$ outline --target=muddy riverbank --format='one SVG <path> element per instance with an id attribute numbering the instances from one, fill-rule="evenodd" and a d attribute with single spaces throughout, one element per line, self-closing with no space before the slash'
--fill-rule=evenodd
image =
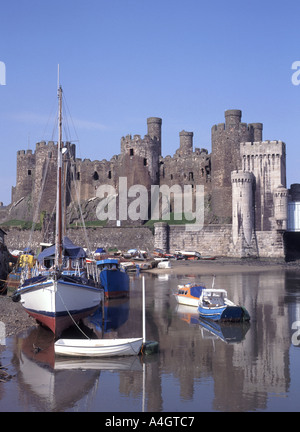
<path id="1" fill-rule="evenodd" d="M 280 259 L 276 260 L 265 259 L 239 259 L 223 258 L 224 257 L 213 260 L 199 260 L 171 261 L 172 265 L 171 269 L 161 269 L 155 268 L 147 271 L 156 274 L 174 274 L 183 275 L 191 272 L 205 275 L 212 274 L 227 274 L 241 272 L 261 272 L 272 271 L 280 269 L 289 269 L 300 270 L 300 261 L 286 262 Z"/>
<path id="2" fill-rule="evenodd" d="M 21 331 L 33 326 L 37 325 L 35 320 L 28 315 L 20 303 L 13 302 L 10 296 L 0 296 L 0 319 L 5 325 L 5 336 L 8 337 L 15 335 Z"/>

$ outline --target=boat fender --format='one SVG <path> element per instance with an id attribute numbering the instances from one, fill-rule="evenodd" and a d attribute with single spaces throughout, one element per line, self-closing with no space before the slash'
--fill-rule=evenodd
<path id="1" fill-rule="evenodd" d="M 18 291 L 14 291 L 11 297 L 13 302 L 19 302 L 21 298 L 20 293 L 19 295 Z"/>
<path id="2" fill-rule="evenodd" d="M 154 341 L 146 341 L 142 346 L 140 351 L 140 355 L 148 355 L 156 353 L 158 353 L 159 349 L 159 345 L 158 342 Z"/>

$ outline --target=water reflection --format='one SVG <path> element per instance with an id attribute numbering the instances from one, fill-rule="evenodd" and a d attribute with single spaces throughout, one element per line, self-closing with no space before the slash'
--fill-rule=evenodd
<path id="1" fill-rule="evenodd" d="M 105 370 L 116 371 L 142 371 L 142 365 L 139 357 L 135 356 L 123 358 L 75 359 L 59 357 L 55 356 L 53 335 L 47 330 L 40 328 L 34 328 L 23 334 L 19 335 L 16 340 L 16 347 L 14 361 L 19 370 L 18 378 L 18 382 L 25 405 L 33 405 L 36 409 L 44 411 L 64 411 L 75 406 L 77 402 L 90 393 L 94 393 L 98 390 L 100 381 L 100 373 Z"/>
<path id="2" fill-rule="evenodd" d="M 48 331 L 41 329 L 33 329 L 29 334 L 24 337 L 18 337 L 16 343 L 16 352 L 15 361 L 19 368 L 18 380 L 24 405 L 33 405 L 36 409 L 44 411 L 63 411 L 67 408 L 74 406 L 77 400 L 79 399 L 97 383 L 100 374 L 98 370 L 88 369 L 87 370 L 62 368 L 56 369 L 53 338 Z"/>
<path id="3" fill-rule="evenodd" d="M 241 343 L 227 345 L 217 342 L 213 345 L 207 340 L 194 331 L 185 332 L 186 342 L 186 348 L 183 354 L 173 346 L 173 353 L 165 363 L 170 364 L 175 357 L 177 362 L 176 372 L 181 382 L 181 386 L 187 388 L 187 381 L 191 381 L 188 386 L 191 398 L 194 391 L 194 379 L 210 376 L 214 384 L 214 398 L 212 402 L 212 408 L 216 410 L 246 410 L 265 409 L 269 392 L 280 394 L 287 392 L 290 380 L 289 369 L 288 350 L 290 346 L 290 331 L 288 315 L 288 307 L 284 301 L 285 293 L 285 272 L 277 272 L 274 274 L 266 273 L 227 275 L 217 276 L 215 286 L 226 289 L 230 298 L 236 303 L 245 305 L 251 316 L 251 323 L 250 328 Z M 178 322 L 175 317 L 171 327 L 179 326 Z M 173 340 L 175 340 L 174 332 L 172 332 Z M 180 367 L 183 363 L 186 367 Z"/>
<path id="4" fill-rule="evenodd" d="M 292 323 L 300 319 L 300 272 L 279 270 L 274 272 L 241 273 L 216 275 L 215 287 L 227 289 L 230 300 L 245 306 L 251 317 L 250 323 L 221 325 L 200 320 L 192 308 L 179 308 L 173 296 L 178 284 L 196 281 L 211 286 L 212 276 L 194 275 L 161 277 L 146 275 L 146 339 L 159 341 L 160 353 L 153 357 L 103 361 L 78 361 L 58 359 L 54 357 L 52 334 L 40 328 L 14 338 L 14 367 L 18 370 L 16 391 L 19 395 L 23 409 L 30 407 L 35 410 L 124 411 L 184 411 L 224 411 L 281 410 L 277 398 L 287 398 L 289 410 L 298 409 L 300 390 L 290 392 L 292 376 L 299 380 L 299 373 L 290 360 L 290 347 L 299 352 L 291 343 L 293 332 Z M 104 315 L 99 311 L 85 324 L 100 337 L 104 334 L 108 337 L 139 337 L 142 331 L 141 290 L 141 277 L 131 275 L 131 290 L 129 299 L 119 304 L 108 305 Z"/>

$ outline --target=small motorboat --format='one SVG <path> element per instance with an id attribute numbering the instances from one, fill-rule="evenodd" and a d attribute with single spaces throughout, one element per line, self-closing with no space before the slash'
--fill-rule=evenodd
<path id="1" fill-rule="evenodd" d="M 196 260 L 201 259 L 201 254 L 197 251 L 189 251 L 181 250 L 177 250 L 176 249 L 175 254 L 180 254 L 185 259 L 192 260 Z"/>
<path id="2" fill-rule="evenodd" d="M 168 269 L 172 268 L 171 263 L 169 260 L 166 260 L 158 262 L 157 267 L 159 269 Z"/>
<path id="3" fill-rule="evenodd" d="M 189 283 L 188 284 L 182 285 L 178 285 L 178 291 L 175 295 L 176 300 L 180 304 L 191 306 L 198 307 L 200 297 L 202 290 L 206 288 L 202 285 Z"/>
<path id="4" fill-rule="evenodd" d="M 245 308 L 241 306 L 235 304 L 227 298 L 227 291 L 223 289 L 216 289 L 212 288 L 210 289 L 203 289 L 200 295 L 198 307 L 198 312 L 201 318 L 210 319 L 216 321 L 222 321 L 241 322 L 250 320 L 249 314 Z"/>
<path id="5" fill-rule="evenodd" d="M 103 357 L 118 356 L 139 355 L 143 342 L 143 338 L 124 338 L 122 339 L 60 339 L 55 342 L 54 346 L 55 350 L 55 354 L 60 355 L 67 356 L 90 357 Z"/>
<path id="6" fill-rule="evenodd" d="M 108 299 L 115 298 L 128 297 L 130 287 L 128 274 L 125 272 L 124 268 L 120 267 L 119 259 L 108 258 L 101 260 L 96 262 L 98 270 L 100 274 L 100 281 L 102 286 L 104 290 L 104 296 Z"/>

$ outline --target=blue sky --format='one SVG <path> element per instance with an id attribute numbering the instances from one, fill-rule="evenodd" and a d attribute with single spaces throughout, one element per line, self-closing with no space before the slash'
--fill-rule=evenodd
<path id="1" fill-rule="evenodd" d="M 287 184 L 300 182 L 299 168 L 300 164 L 300 87 L 292 84 L 292 63 L 300 59 L 300 38 L 299 27 L 300 3 L 295 0 L 278 1 L 190 0 L 2 0 L 0 7 L 0 60 L 6 65 L 6 85 L 0 85 L 0 144 L 1 148 L 0 199 L 5 205 L 10 203 L 11 189 L 16 180 L 16 151 L 35 147 L 36 141 L 52 139 L 57 100 L 57 65 L 60 64 L 60 79 L 71 116 L 69 139 L 76 140 L 78 157 L 96 160 L 109 159 L 120 152 L 120 138 L 128 134 L 139 134 L 143 136 L 147 133 L 146 117 L 155 116 L 162 118 L 162 155 L 174 154 L 179 145 L 179 131 L 185 130 L 194 132 L 194 146 L 211 150 L 211 125 L 223 122 L 225 109 L 241 109 L 243 113 L 242 122 L 262 122 L 264 126 L 263 139 L 283 140 L 287 147 Z"/>

